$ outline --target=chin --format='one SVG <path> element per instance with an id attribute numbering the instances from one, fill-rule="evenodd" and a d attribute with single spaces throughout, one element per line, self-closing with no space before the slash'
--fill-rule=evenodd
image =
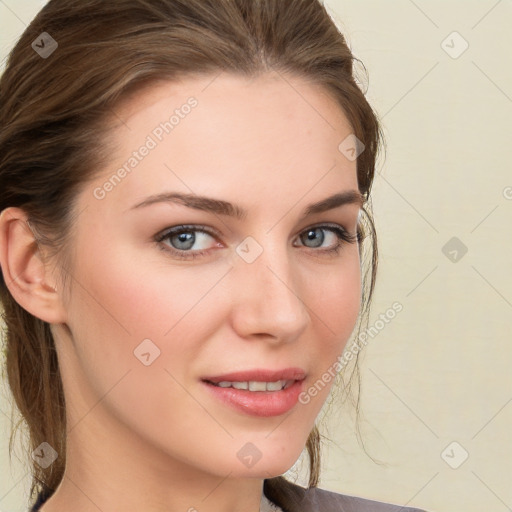
<path id="1" fill-rule="evenodd" d="M 252 462 L 253 465 L 243 468 L 243 464 L 237 464 L 237 470 L 232 472 L 237 474 L 241 477 L 263 478 L 261 479 L 276 477 L 285 473 L 293 466 L 300 456 L 305 446 L 284 446 L 282 445 L 274 447 L 270 446 L 264 449 L 260 459 Z"/>

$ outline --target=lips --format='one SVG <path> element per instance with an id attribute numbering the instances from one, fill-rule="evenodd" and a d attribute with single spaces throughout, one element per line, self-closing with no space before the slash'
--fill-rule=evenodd
<path id="1" fill-rule="evenodd" d="M 203 383 L 205 391 L 221 402 L 245 414 L 262 417 L 277 416 L 290 411 L 297 403 L 299 395 L 302 391 L 306 374 L 301 368 L 287 368 L 280 370 L 274 370 L 258 369 L 212 376 L 201 379 Z"/>
<path id="2" fill-rule="evenodd" d="M 220 382 L 247 382 L 251 381 L 262 382 L 291 381 L 304 379 L 306 375 L 305 371 L 297 367 L 292 367 L 284 369 L 278 370 L 259 369 L 237 372 L 233 372 L 220 375 L 206 377 L 201 379 L 202 380 L 213 384 L 217 384 Z"/>

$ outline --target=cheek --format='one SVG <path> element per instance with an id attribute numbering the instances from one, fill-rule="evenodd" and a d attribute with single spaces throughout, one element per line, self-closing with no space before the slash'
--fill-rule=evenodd
<path id="1" fill-rule="evenodd" d="M 186 318 L 187 312 L 193 309 L 204 292 L 207 284 L 186 272 L 173 272 L 163 268 L 158 272 L 145 272 L 135 264 L 134 260 L 117 260 L 116 266 L 108 271 L 96 276 L 91 286 L 94 294 L 102 304 L 129 333 L 131 337 L 135 339 L 153 337 L 161 340 Z"/>
<path id="2" fill-rule="evenodd" d="M 87 354 L 81 354 L 86 358 L 95 356 L 91 353 L 101 348 L 105 365 L 108 361 L 124 367 L 137 367 L 141 364 L 134 353 L 144 340 L 150 340 L 157 348 L 145 342 L 155 354 L 159 354 L 154 364 L 166 368 L 175 368 L 179 359 L 192 356 L 201 340 L 207 338 L 209 330 L 215 329 L 220 316 L 218 312 L 222 306 L 219 301 L 211 301 L 211 293 L 228 269 L 229 265 L 221 265 L 204 268 L 167 263 L 164 256 L 159 254 L 149 257 L 115 244 L 105 244 L 100 259 L 82 258 L 75 265 L 77 280 L 82 286 L 76 284 L 70 307 L 70 324 L 73 334 L 81 338 L 80 346 L 87 346 Z"/>
<path id="3" fill-rule="evenodd" d="M 203 428 L 198 420 L 211 421 L 187 389 L 196 366 L 196 359 L 201 350 L 201 345 L 215 329 L 222 316 L 216 313 L 222 305 L 209 294 L 227 271 L 223 266 L 202 272 L 183 266 L 172 267 L 159 260 L 141 262 L 132 252 L 131 259 L 120 251 L 106 255 L 105 251 L 101 262 L 77 261 L 74 287 L 70 307 L 70 326 L 77 354 L 75 374 L 70 369 L 68 382 L 76 377 L 77 383 L 69 386 L 81 395 L 86 403 L 80 418 L 104 396 L 97 414 L 105 413 L 105 422 L 115 418 L 155 444 L 170 450 L 169 439 L 187 439 L 191 437 L 205 443 Z M 146 366 L 141 359 L 151 363 Z"/>
<path id="4" fill-rule="evenodd" d="M 349 252 L 347 250 L 339 265 L 334 266 L 327 272 L 323 272 L 320 280 L 315 280 L 311 275 L 311 281 L 307 283 L 307 290 L 317 290 L 314 294 L 308 292 L 311 299 L 311 313 L 312 321 L 323 326 L 325 333 L 324 339 L 325 348 L 340 353 L 354 329 L 359 314 L 361 299 L 361 274 L 357 247 Z"/>
<path id="5" fill-rule="evenodd" d="M 312 423 L 326 399 L 335 381 L 335 377 L 338 372 L 338 361 L 357 323 L 360 310 L 361 294 L 361 276 L 359 258 L 357 254 L 350 252 L 340 264 L 316 283 L 316 293 L 310 305 L 312 322 L 314 327 L 316 346 L 311 351 L 312 369 L 311 376 L 306 386 L 306 393 L 301 400 L 308 410 Z"/>

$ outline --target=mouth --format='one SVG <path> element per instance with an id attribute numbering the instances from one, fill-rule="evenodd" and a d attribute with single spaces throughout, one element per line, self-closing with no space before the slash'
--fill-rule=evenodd
<path id="1" fill-rule="evenodd" d="M 303 369 L 295 367 L 285 368 L 286 369 L 276 370 L 258 369 L 228 373 L 220 375 L 207 377 L 203 378 L 202 380 L 215 386 L 226 388 L 233 388 L 243 390 L 256 391 L 279 391 L 288 388 L 296 381 L 300 381 L 304 379 L 306 374 Z"/>
<path id="2" fill-rule="evenodd" d="M 283 414 L 293 408 L 296 404 L 306 376 L 304 370 L 297 368 L 289 368 L 282 370 L 255 370 L 225 374 L 201 379 L 211 395 L 218 399 L 223 403 L 246 414 L 265 417 Z"/>
<path id="3" fill-rule="evenodd" d="M 216 383 L 208 380 L 203 381 L 220 388 L 232 388 L 240 390 L 247 390 L 253 392 L 271 392 L 280 391 L 288 388 L 296 382 L 296 380 L 278 380 L 273 382 L 257 381 L 220 381 Z"/>

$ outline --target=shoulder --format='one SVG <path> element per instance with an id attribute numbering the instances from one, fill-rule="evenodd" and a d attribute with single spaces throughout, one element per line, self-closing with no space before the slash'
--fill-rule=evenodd
<path id="1" fill-rule="evenodd" d="M 426 512 L 419 509 L 385 503 L 358 497 L 340 494 L 339 493 L 317 488 L 306 489 L 300 486 L 287 481 L 284 477 L 279 477 L 268 480 L 265 480 L 265 494 L 286 512 L 407 512 Z"/>

